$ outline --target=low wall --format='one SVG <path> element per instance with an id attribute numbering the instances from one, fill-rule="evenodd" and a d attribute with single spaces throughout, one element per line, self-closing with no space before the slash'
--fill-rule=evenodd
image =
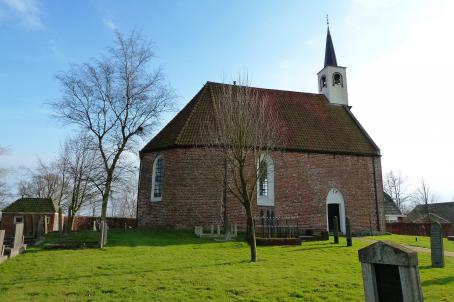
<path id="1" fill-rule="evenodd" d="M 137 220 L 134 218 L 112 217 L 107 217 L 107 224 L 110 229 L 116 229 L 133 228 L 137 228 Z M 89 230 L 93 229 L 93 222 L 96 221 L 97 223 L 97 228 L 100 221 L 100 217 L 86 216 L 77 216 L 74 225 L 73 230 Z"/>
<path id="2" fill-rule="evenodd" d="M 386 231 L 395 234 L 405 235 L 426 236 L 430 236 L 431 223 L 402 223 L 398 222 L 396 223 L 386 223 Z M 443 237 L 454 235 L 454 228 L 452 224 L 442 223 Z"/>

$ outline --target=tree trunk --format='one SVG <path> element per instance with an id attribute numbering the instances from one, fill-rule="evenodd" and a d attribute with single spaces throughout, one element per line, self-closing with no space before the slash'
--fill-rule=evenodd
<path id="1" fill-rule="evenodd" d="M 249 203 L 246 207 L 247 221 L 248 235 L 248 239 L 250 247 L 251 257 L 251 262 L 256 262 L 257 260 L 256 239 L 255 231 L 254 222 L 252 214 L 251 206 Z"/>
<path id="2" fill-rule="evenodd" d="M 112 173 L 108 173 L 108 175 L 106 181 L 105 188 L 102 197 L 102 204 L 101 217 L 101 221 L 106 221 L 107 213 L 107 209 L 109 197 L 110 195 L 111 185 L 113 178 Z"/>

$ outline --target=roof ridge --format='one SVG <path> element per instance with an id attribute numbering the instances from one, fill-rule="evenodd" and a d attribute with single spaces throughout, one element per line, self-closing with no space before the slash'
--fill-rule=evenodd
<path id="1" fill-rule="evenodd" d="M 290 90 L 276 89 L 268 88 L 253 86 L 249 86 L 249 88 L 263 90 L 281 92 L 287 92 L 301 94 L 307 94 L 311 95 L 324 96 L 324 95 L 319 93 L 315 93 L 300 91 Z M 207 84 L 223 85 L 230 86 L 244 87 L 247 85 L 236 85 L 225 83 L 215 82 L 211 81 L 207 81 Z"/>

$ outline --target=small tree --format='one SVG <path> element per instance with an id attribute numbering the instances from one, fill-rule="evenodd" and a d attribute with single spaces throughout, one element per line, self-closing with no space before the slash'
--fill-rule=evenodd
<path id="1" fill-rule="evenodd" d="M 125 36 L 117 32 L 115 44 L 109 51 L 107 55 L 90 63 L 74 66 L 69 71 L 59 74 L 57 77 L 63 89 L 61 98 L 52 104 L 56 117 L 67 123 L 77 125 L 93 137 L 102 160 L 102 166 L 104 173 L 104 179 L 102 189 L 102 206 L 101 215 L 102 221 L 106 220 L 107 208 L 116 169 L 125 151 L 133 149 L 137 138 L 154 131 L 162 113 L 171 109 L 175 98 L 173 91 L 165 84 L 161 67 L 150 72 L 149 65 L 154 57 L 151 44 L 143 39 L 140 34 L 133 32 L 129 35 Z"/>
<path id="2" fill-rule="evenodd" d="M 413 195 L 413 201 L 415 205 L 424 205 L 426 211 L 427 219 L 430 223 L 432 220 L 431 215 L 430 204 L 436 202 L 435 197 L 430 186 L 427 183 L 424 178 L 421 178 L 420 184 Z"/>
<path id="3" fill-rule="evenodd" d="M 73 138 L 68 139 L 65 144 L 61 157 L 61 161 L 67 163 L 68 170 L 67 173 L 69 180 L 69 194 L 66 206 L 68 210 L 68 224 L 67 231 L 71 231 L 73 228 L 75 218 L 81 208 L 97 197 L 98 192 L 93 180 L 98 178 L 99 171 L 98 167 L 100 164 L 99 157 L 96 149 L 90 136 L 85 134 L 81 134 Z"/>
<path id="4" fill-rule="evenodd" d="M 411 196 L 407 190 L 407 184 L 408 180 L 406 176 L 402 176 L 401 172 L 395 172 L 391 170 L 385 175 L 384 182 L 384 191 L 393 199 L 397 206 L 402 212 L 406 212 L 406 203 Z"/>
<path id="5" fill-rule="evenodd" d="M 251 250 L 251 262 L 257 261 L 256 241 L 253 211 L 252 205 L 256 198 L 257 183 L 264 173 L 264 161 L 270 151 L 276 148 L 278 139 L 277 132 L 277 120 L 265 96 L 260 94 L 258 90 L 250 87 L 247 82 L 240 79 L 238 85 L 222 85 L 219 90 L 213 93 L 214 97 L 213 101 L 214 125 L 210 125 L 209 138 L 213 141 L 210 145 L 210 150 L 217 150 L 226 163 L 229 179 L 225 183 L 228 192 L 238 200 L 244 208 L 246 213 L 248 239 Z"/>

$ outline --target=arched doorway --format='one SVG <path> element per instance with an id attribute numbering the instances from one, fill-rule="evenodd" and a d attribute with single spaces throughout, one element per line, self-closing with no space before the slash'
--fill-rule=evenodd
<path id="1" fill-rule="evenodd" d="M 326 202 L 327 204 L 326 208 L 327 226 L 328 231 L 333 231 L 334 227 L 334 217 L 337 216 L 338 218 L 339 228 L 342 233 L 345 233 L 345 210 L 344 199 L 341 192 L 335 188 L 332 188 L 328 193 Z"/>

